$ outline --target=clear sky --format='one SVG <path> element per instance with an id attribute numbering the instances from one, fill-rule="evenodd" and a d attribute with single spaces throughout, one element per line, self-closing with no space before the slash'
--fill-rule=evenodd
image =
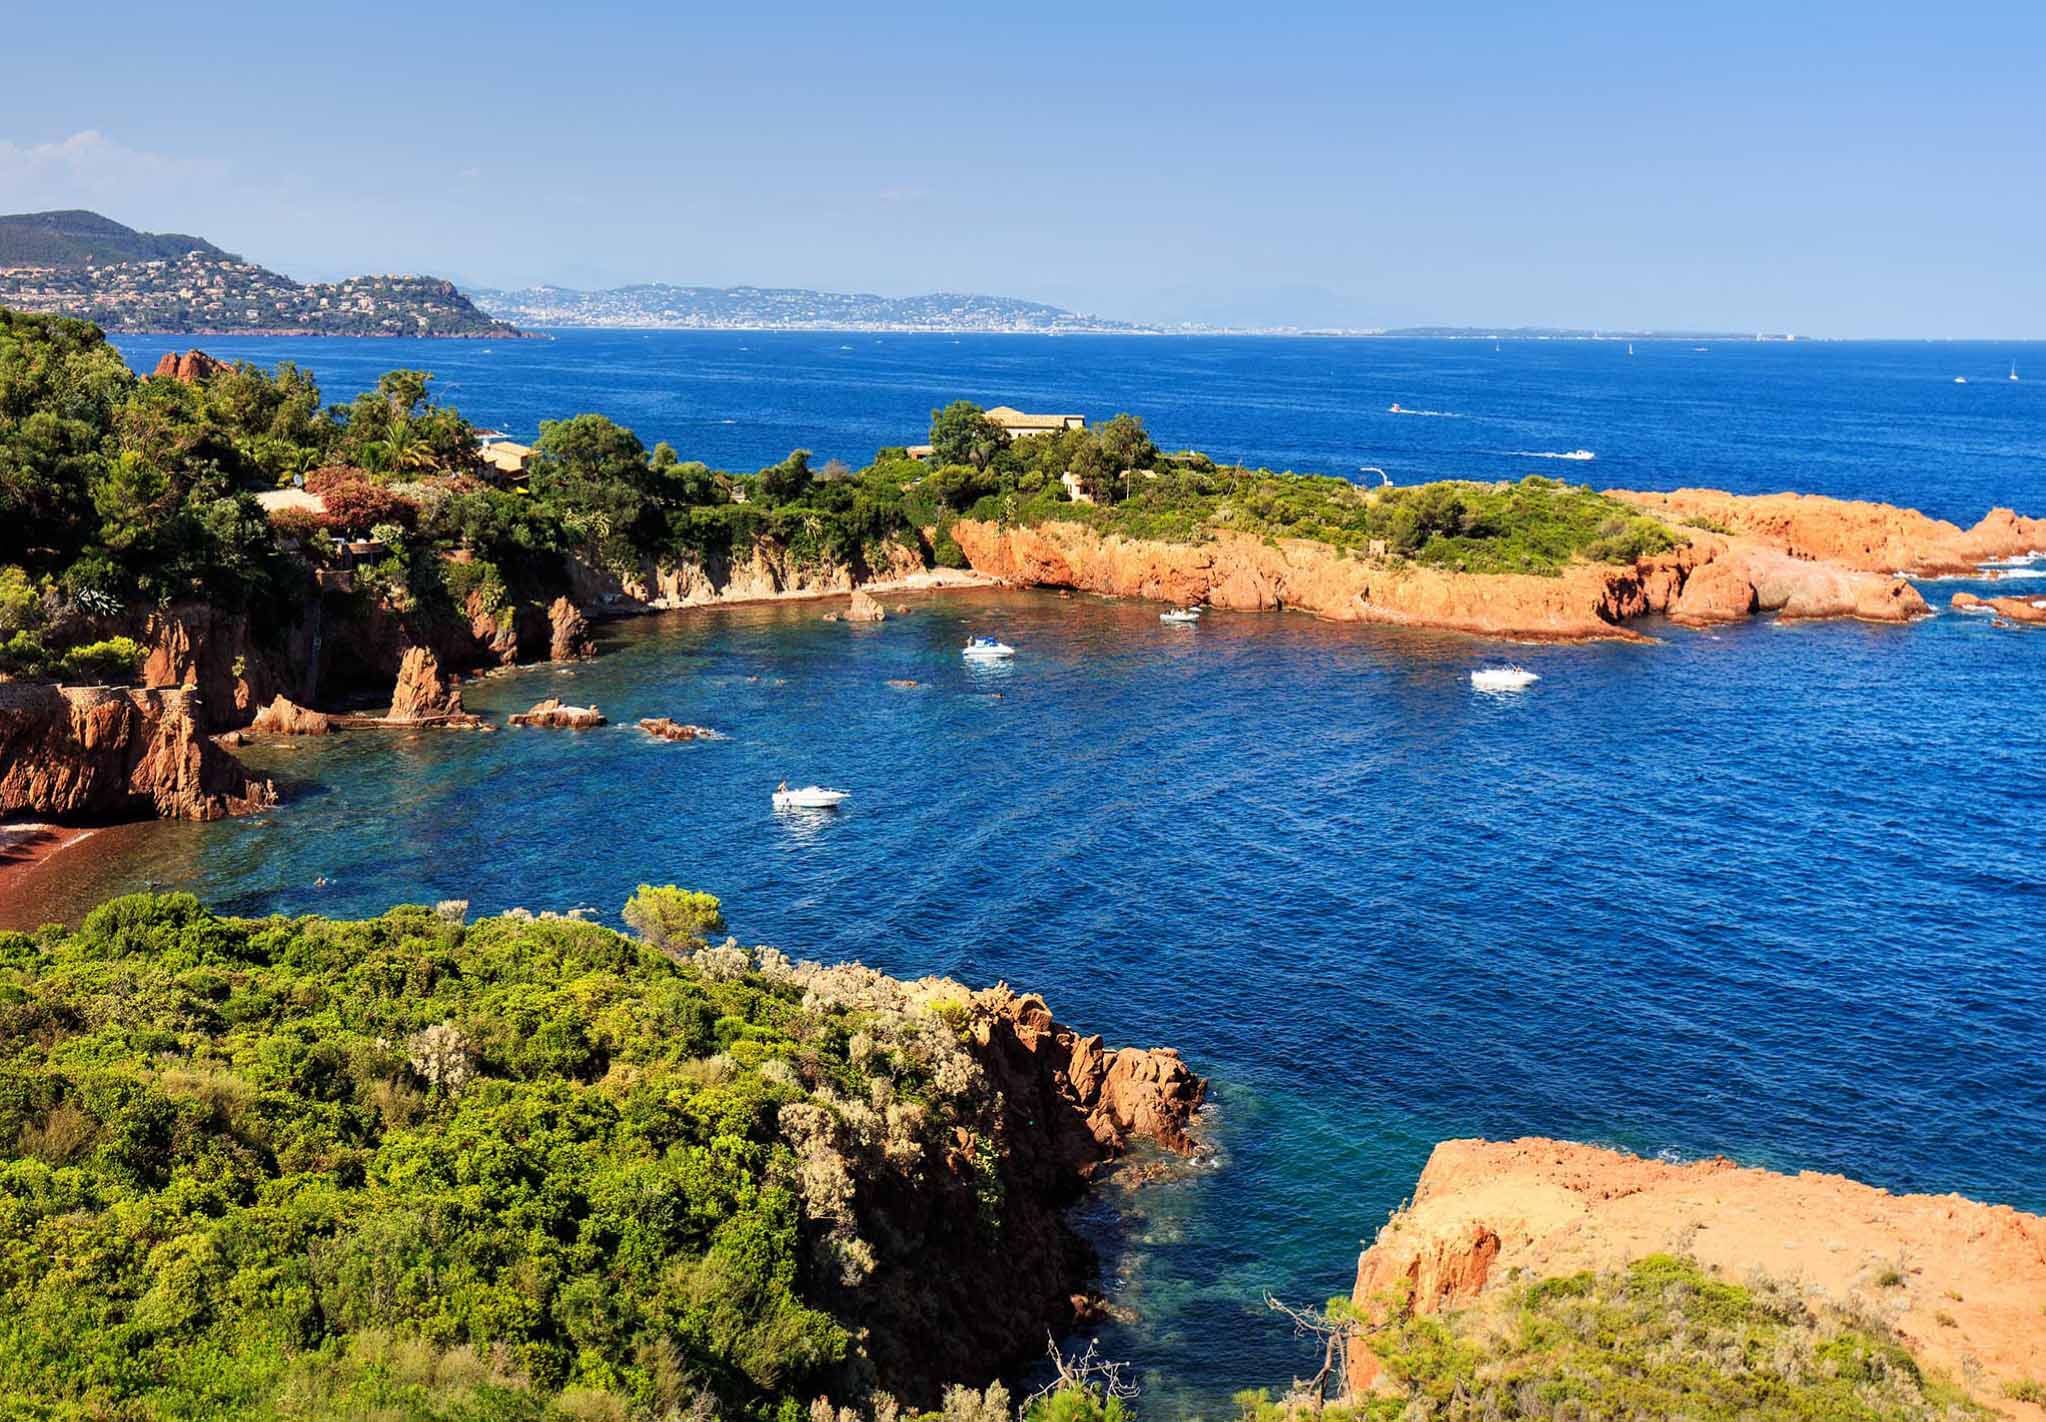
<path id="1" fill-rule="evenodd" d="M 1356 326 L 1426 322 L 1790 330 L 1835 335 L 2046 337 L 2046 2 L 1886 5 L 1871 0 L 1692 4 L 1233 4 L 965 6 L 597 3 L 545 6 L 474 0 L 68 5 L 16 0 L 0 20 L 0 212 L 82 205 L 147 229 L 191 231 L 303 279 L 402 269 L 486 284 L 750 283 L 875 291 L 974 290 L 1042 299 L 1111 317 Z"/>

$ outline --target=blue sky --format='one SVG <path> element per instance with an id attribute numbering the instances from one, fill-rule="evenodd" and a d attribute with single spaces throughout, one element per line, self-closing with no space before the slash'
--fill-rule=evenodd
<path id="1" fill-rule="evenodd" d="M 1033 5 L 988 18 L 932 6 L 586 4 L 545 14 L 500 4 L 103 4 L 87 8 L 37 4 L 4 20 L 8 83 L 0 88 L 0 211 L 86 205 L 143 228 L 193 231 L 303 279 L 382 270 L 430 271 L 486 284 L 750 283 L 893 292 L 956 288 L 1032 297 L 1116 317 L 1321 325 L 1441 323 L 1694 327 L 1845 335 L 2046 336 L 2046 4 L 1482 5 Z"/>

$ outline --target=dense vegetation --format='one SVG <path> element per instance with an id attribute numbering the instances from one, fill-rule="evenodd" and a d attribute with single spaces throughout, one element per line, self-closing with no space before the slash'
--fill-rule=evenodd
<path id="1" fill-rule="evenodd" d="M 890 1417 L 861 1334 L 886 1316 L 868 1296 L 893 1279 L 910 1287 L 939 1239 L 893 1237 L 870 1205 L 894 1191 L 962 1191 L 969 1229 L 1002 1228 L 1001 1176 L 978 1166 L 997 1155 L 994 1096 L 965 1041 L 969 1003 L 955 985 L 902 985 L 857 967 L 826 969 L 704 941 L 724 926 L 709 896 L 642 887 L 625 912 L 638 940 L 587 922 L 517 914 L 464 924 L 462 904 L 397 909 L 369 922 L 219 919 L 182 894 L 110 900 L 77 929 L 0 936 L 0 1415 L 138 1418 L 377 1416 L 383 1418 L 801 1417 L 826 1393 Z M 947 1415 L 975 1415 L 995 1396 L 958 1390 Z M 1061 1420 L 1088 1416 L 1085 1396 L 1059 1403 Z"/>
<path id="2" fill-rule="evenodd" d="M 570 555 L 631 574 L 649 563 L 695 561 L 715 570 L 766 549 L 795 566 L 848 565 L 857 571 L 965 562 L 950 527 L 962 515 L 1022 524 L 1064 518 L 1134 537 L 1197 541 L 1224 531 L 1319 540 L 1352 554 L 1478 572 L 1554 572 L 1575 560 L 1624 561 L 1673 546 L 1670 529 L 1588 489 L 1537 478 L 1499 485 L 1454 482 L 1367 491 L 1343 480 L 1220 467 L 1203 455 L 1160 452 L 1138 419 L 1122 414 L 1093 428 L 1015 439 L 967 401 L 934 412 L 927 461 L 890 447 L 858 472 L 834 460 L 816 468 L 805 450 L 750 475 L 710 469 L 592 413 L 543 424 L 529 482 L 501 481 L 480 460 L 475 429 L 433 397 L 430 374 L 396 370 L 346 404 L 326 404 L 311 374 L 286 361 L 269 373 L 245 363 L 192 381 L 135 377 L 95 326 L 0 310 L 0 675 L 118 679 L 149 610 L 188 601 L 251 615 L 259 633 L 298 622 L 315 589 L 310 573 L 348 555 L 361 590 L 407 616 L 467 622 L 549 599 L 564 588 Z M 325 511 L 283 510 L 267 517 L 253 495 L 298 483 L 320 497 Z M 369 542 L 365 557 L 337 552 L 336 537 Z"/>
<path id="3" fill-rule="evenodd" d="M 1264 1391 L 1238 1395 L 1243 1422 L 1287 1422 L 1310 1415 L 1332 1422 L 1477 1422 L 1481 1419 L 1683 1419 L 1687 1422 L 1923 1422 L 1988 1416 L 1953 1385 L 1926 1377 L 1886 1324 L 1869 1318 L 1830 1312 L 1815 1316 L 1797 1290 L 1764 1283 L 1742 1286 L 1711 1277 L 1690 1260 L 1661 1255 L 1640 1259 L 1621 1271 L 1548 1279 L 1509 1292 L 1498 1301 L 1445 1316 L 1419 1317 L 1393 1300 L 1389 1323 L 1369 1328 L 1344 1298 L 1331 1302 L 1330 1319 L 1362 1337 L 1383 1362 L 1387 1390 L 1351 1402 L 1326 1405 L 1306 1395 L 1275 1401 Z"/>
<path id="4" fill-rule="evenodd" d="M 310 573 L 338 559 L 335 536 L 375 541 L 359 582 L 402 613 L 466 619 L 475 594 L 489 613 L 560 591 L 570 553 L 627 568 L 642 559 L 740 556 L 766 541 L 798 560 L 896 561 L 886 542 L 917 537 L 904 515 L 899 484 L 851 481 L 837 465 L 813 472 L 803 451 L 757 475 L 735 476 L 680 461 L 664 444 L 648 452 L 634 435 L 596 414 L 544 425 L 529 488 L 488 479 L 471 425 L 432 397 L 430 374 L 396 370 L 347 404 L 325 405 L 311 374 L 287 362 L 268 373 L 246 363 L 193 382 L 136 378 L 95 326 L 0 310 L 0 675 L 112 675 L 149 610 L 185 601 L 252 615 L 260 631 L 295 622 L 314 592 Z M 265 514 L 253 495 L 300 482 L 323 499 L 327 511 Z"/>
<path id="5" fill-rule="evenodd" d="M 1676 547 L 1680 537 L 1658 521 L 1587 488 L 1535 476 L 1511 484 L 1445 481 L 1409 487 L 1364 489 L 1348 480 L 1220 466 L 1201 453 L 1165 454 L 1152 442 L 1139 419 L 1123 414 L 1092 429 L 1013 439 L 976 407 L 962 401 L 934 414 L 931 462 L 938 466 L 913 491 L 940 520 L 955 512 L 1010 524 L 1070 520 L 1130 538 L 1193 542 L 1224 532 L 1319 541 L 1356 555 L 1478 573 L 1555 573 L 1574 561 L 1625 562 Z M 1073 501 L 1067 480 L 1085 501 Z"/>

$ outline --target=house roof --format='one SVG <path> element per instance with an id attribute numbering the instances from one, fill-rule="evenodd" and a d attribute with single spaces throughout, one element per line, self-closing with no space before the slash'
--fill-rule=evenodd
<path id="1" fill-rule="evenodd" d="M 320 496 L 301 489 L 291 488 L 263 491 L 255 495 L 256 500 L 268 516 L 287 509 L 301 510 L 318 515 L 326 514 L 326 506 Z"/>
<path id="2" fill-rule="evenodd" d="M 523 472 L 534 451 L 531 447 L 508 440 L 500 440 L 479 451 L 483 460 L 500 471 L 514 473 Z"/>
<path id="3" fill-rule="evenodd" d="M 1029 413 L 1005 405 L 993 407 L 983 412 L 985 417 L 1007 428 L 1033 428 L 1060 429 L 1072 426 L 1084 426 L 1084 417 L 1077 414 L 1051 414 Z"/>

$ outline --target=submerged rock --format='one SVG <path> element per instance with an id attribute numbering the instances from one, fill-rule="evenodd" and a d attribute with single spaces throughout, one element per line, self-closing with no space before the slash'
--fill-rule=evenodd
<path id="1" fill-rule="evenodd" d="M 513 714 L 507 718 L 510 725 L 541 728 L 576 729 L 592 729 L 608 724 L 607 719 L 597 707 L 578 707 L 566 705 L 558 698 L 549 697 L 538 702 L 527 712 Z"/>
<path id="2" fill-rule="evenodd" d="M 2030 598 L 2011 596 L 1987 598 L 1964 592 L 1958 592 L 1951 598 L 1951 606 L 1957 611 L 1996 614 L 2012 623 L 2038 626 L 2046 624 L 2046 598 Z"/>
<path id="3" fill-rule="evenodd" d="M 846 621 L 877 622 L 884 620 L 887 614 L 881 604 L 864 589 L 854 589 L 844 616 Z"/>

